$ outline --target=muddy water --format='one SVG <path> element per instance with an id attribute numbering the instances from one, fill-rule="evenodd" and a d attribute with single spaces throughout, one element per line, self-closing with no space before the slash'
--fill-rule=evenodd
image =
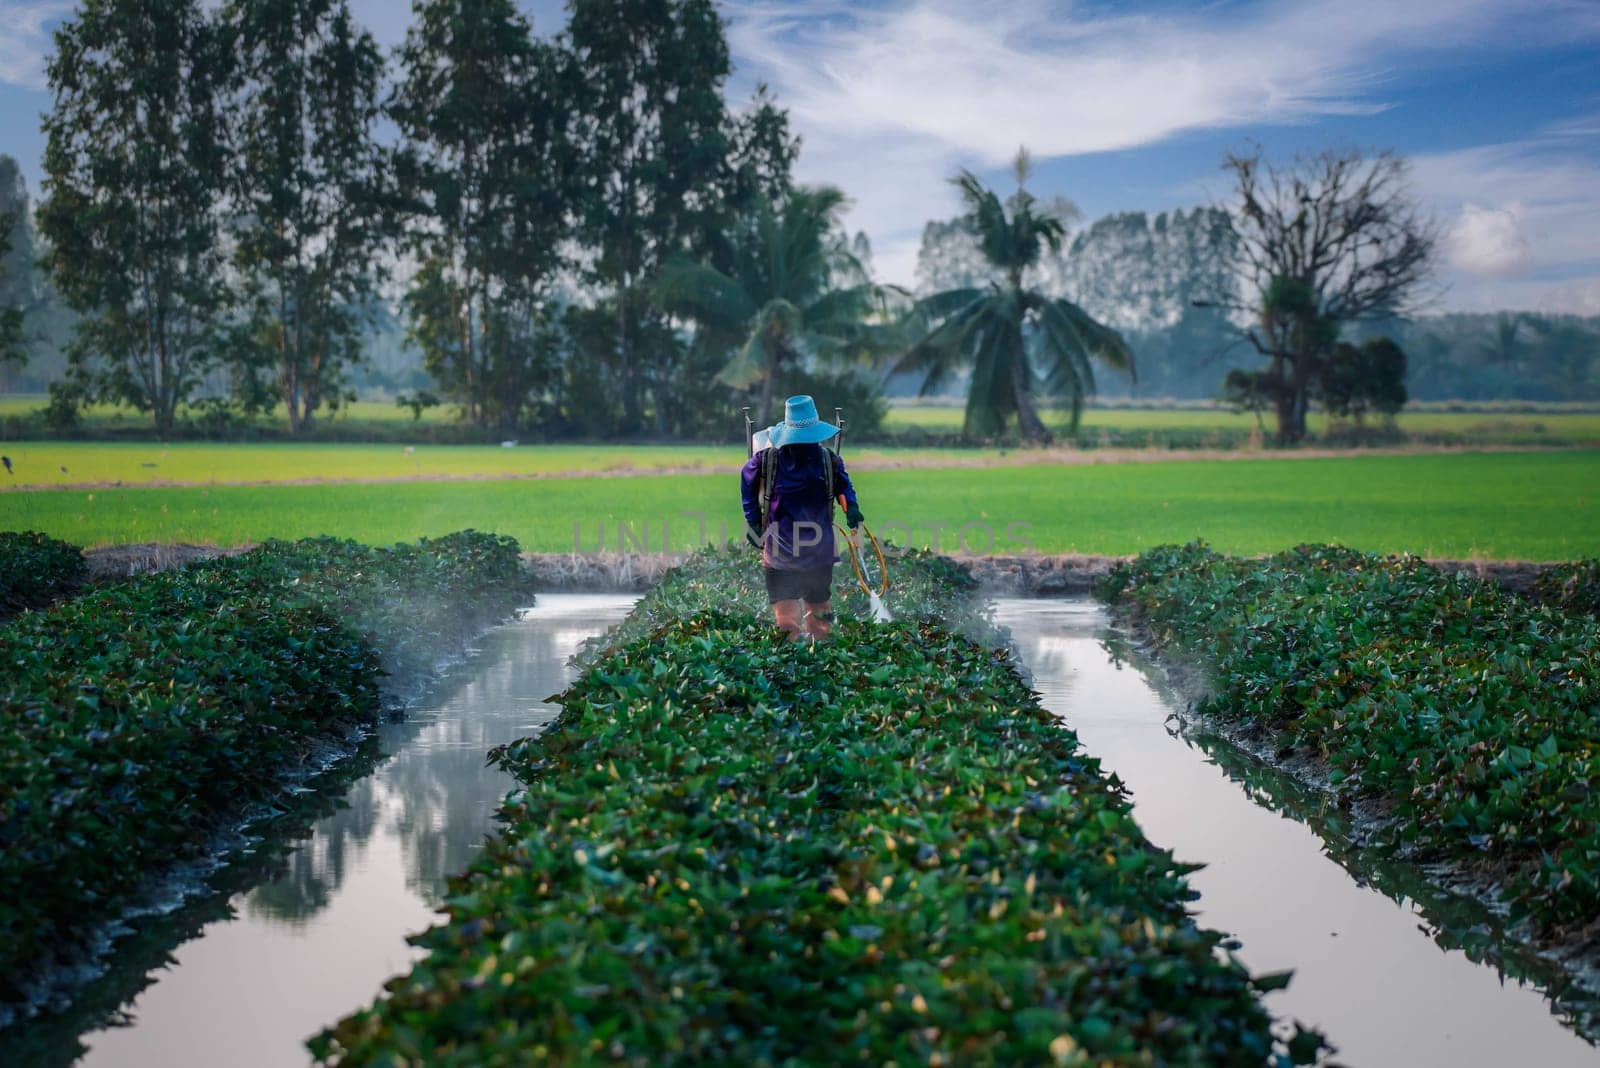
<path id="1" fill-rule="evenodd" d="M 1279 1018 L 1296 1018 L 1321 1027 L 1339 1048 L 1338 1062 L 1350 1065 L 1556 1066 L 1600 1064 L 1600 1053 L 1561 1024 L 1543 995 L 1435 943 L 1411 899 L 1394 900 L 1359 883 L 1324 852 L 1322 841 L 1305 825 L 1259 805 L 1200 750 L 1168 733 L 1170 706 L 1137 669 L 1116 663 L 1101 641 L 1109 622 L 1101 609 L 1090 601 L 1005 599 L 996 603 L 998 620 L 1009 626 L 1046 707 L 1063 715 L 1087 748 L 1131 787 L 1137 819 L 1150 838 L 1183 860 L 1208 864 L 1190 878 L 1202 897 L 1196 904 L 1201 923 L 1233 934 L 1243 944 L 1238 954 L 1254 972 L 1296 971 L 1288 990 L 1268 996 L 1268 1005 Z"/>
<path id="2" fill-rule="evenodd" d="M 566 661 L 581 641 L 620 620 L 633 604 L 631 596 L 547 595 L 526 619 L 486 634 L 478 654 L 414 705 L 406 720 L 383 728 L 382 746 L 392 756 L 350 789 L 340 810 L 316 823 L 310 835 L 294 847 L 282 876 L 232 898 L 228 918 L 212 922 L 173 952 L 173 963 L 124 1010 L 130 1025 L 90 1032 L 77 1039 L 89 1049 L 84 1064 L 279 1066 L 306 1063 L 305 1038 L 372 999 L 386 979 L 408 968 L 414 953 L 404 939 L 433 924 L 447 876 L 468 866 L 493 824 L 493 813 L 512 780 L 483 762 L 489 748 L 542 729 L 558 711 L 543 700 L 563 688 L 570 676 Z"/>

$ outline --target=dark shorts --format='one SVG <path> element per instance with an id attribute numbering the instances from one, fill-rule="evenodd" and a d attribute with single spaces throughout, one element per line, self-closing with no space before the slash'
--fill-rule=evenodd
<path id="1" fill-rule="evenodd" d="M 776 603 L 780 601 L 800 599 L 812 604 L 819 604 L 831 600 L 831 588 L 833 576 L 833 564 L 824 567 L 804 570 L 780 570 L 768 568 L 764 570 L 769 603 Z"/>

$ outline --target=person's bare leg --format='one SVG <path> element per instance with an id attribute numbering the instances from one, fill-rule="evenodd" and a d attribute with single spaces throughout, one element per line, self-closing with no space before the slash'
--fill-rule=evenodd
<path id="1" fill-rule="evenodd" d="M 831 635 L 832 618 L 831 600 L 818 603 L 805 602 L 805 617 L 806 633 L 815 641 L 827 641 Z"/>
<path id="2" fill-rule="evenodd" d="M 802 601 L 798 599 L 775 601 L 772 606 L 775 620 L 779 628 L 786 632 L 790 640 L 800 640 L 803 636 L 804 625 Z"/>

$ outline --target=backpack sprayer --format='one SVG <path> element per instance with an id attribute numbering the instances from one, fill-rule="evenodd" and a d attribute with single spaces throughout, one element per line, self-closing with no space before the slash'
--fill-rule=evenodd
<path id="1" fill-rule="evenodd" d="M 889 589 L 885 555 L 878 540 L 863 522 L 855 531 L 835 522 L 835 528 L 849 547 L 849 559 L 857 582 L 869 598 L 875 616 L 880 622 L 892 619 L 883 599 Z M 770 448 L 769 429 L 756 430 L 750 407 L 743 407 L 748 458 Z M 840 429 L 832 441 L 831 451 L 836 454 L 842 453 L 845 422 L 841 409 L 835 407 L 835 424 Z M 761 493 L 762 516 L 765 520 L 769 488 Z M 771 473 L 763 471 L 762 482 L 765 487 L 771 486 Z M 846 508 L 845 497 L 841 493 L 835 498 L 840 509 Z M 830 496 L 832 467 L 830 462 L 826 468 L 829 474 Z"/>

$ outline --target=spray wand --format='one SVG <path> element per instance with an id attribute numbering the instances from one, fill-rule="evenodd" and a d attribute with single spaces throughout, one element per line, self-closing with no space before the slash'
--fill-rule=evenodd
<path id="1" fill-rule="evenodd" d="M 888 589 L 888 578 L 885 557 L 880 543 L 863 521 L 858 528 L 847 529 L 836 522 L 835 527 L 850 547 L 849 557 L 856 580 L 868 597 L 875 617 L 880 622 L 891 622 L 892 618 L 883 599 Z M 835 452 L 841 454 L 846 423 L 841 408 L 835 407 L 835 424 L 839 430 L 835 438 Z M 837 499 L 841 510 L 848 510 L 844 495 L 840 494 Z M 866 551 L 869 546 L 871 550 L 870 557 Z"/>

